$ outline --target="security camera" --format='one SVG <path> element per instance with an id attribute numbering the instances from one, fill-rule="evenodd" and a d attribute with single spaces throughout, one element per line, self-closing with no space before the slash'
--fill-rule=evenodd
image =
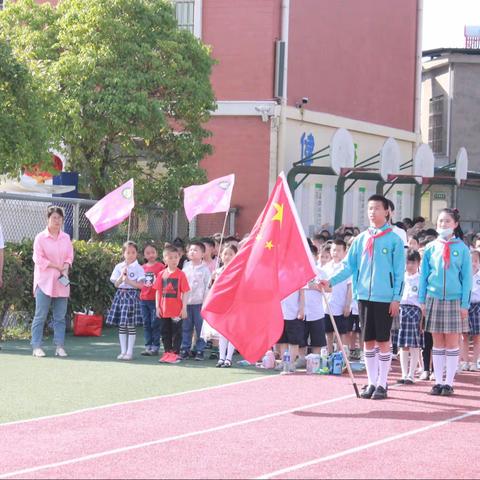
<path id="1" fill-rule="evenodd" d="M 302 104 L 304 104 L 304 105 L 308 103 L 309 102 L 309 98 L 307 97 L 302 97 Z"/>

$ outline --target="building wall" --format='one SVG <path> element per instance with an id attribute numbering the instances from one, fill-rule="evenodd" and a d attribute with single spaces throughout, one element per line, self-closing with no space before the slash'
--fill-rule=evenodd
<path id="1" fill-rule="evenodd" d="M 288 94 L 290 106 L 303 97 L 309 97 L 308 109 L 329 113 L 411 131 L 414 129 L 415 69 L 417 0 L 370 0 L 354 1 L 303 0 L 291 2 Z"/>
<path id="2" fill-rule="evenodd" d="M 204 43 L 212 46 L 212 55 L 219 62 L 214 68 L 211 80 L 218 100 L 254 100 L 271 99 L 273 95 L 275 51 L 275 40 L 280 34 L 280 0 L 213 0 L 203 0 L 203 12 L 202 39 Z"/>
<path id="3" fill-rule="evenodd" d="M 469 161 L 469 170 L 480 172 L 480 63 L 455 63 L 454 66 L 454 88 L 452 106 L 451 129 L 451 161 L 454 161 L 459 148 L 464 147 L 467 149 Z M 480 62 L 480 55 L 478 61 Z"/>

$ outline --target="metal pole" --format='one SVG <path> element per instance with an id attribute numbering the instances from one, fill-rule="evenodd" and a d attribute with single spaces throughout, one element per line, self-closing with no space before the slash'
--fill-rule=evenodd
<path id="1" fill-rule="evenodd" d="M 421 215 L 421 205 L 422 189 L 422 185 L 420 184 L 416 184 L 414 190 L 414 196 L 413 217 L 417 217 Z"/>
<path id="2" fill-rule="evenodd" d="M 79 212 L 80 206 L 78 203 L 73 205 L 73 239 L 78 241 L 79 237 Z"/>
<path id="3" fill-rule="evenodd" d="M 341 226 L 342 222 L 343 215 L 344 195 L 344 190 L 346 178 L 347 177 L 341 176 L 338 179 L 337 184 L 336 195 L 334 223 L 334 230 L 337 230 Z"/>

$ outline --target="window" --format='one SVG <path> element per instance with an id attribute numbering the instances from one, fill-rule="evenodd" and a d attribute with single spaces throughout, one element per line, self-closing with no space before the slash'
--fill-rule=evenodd
<path id="1" fill-rule="evenodd" d="M 445 154 L 444 145 L 443 125 L 444 123 L 444 96 L 440 95 L 430 99 L 429 104 L 429 144 L 434 154 Z"/>
<path id="2" fill-rule="evenodd" d="M 179 28 L 188 30 L 194 34 L 194 14 L 195 0 L 175 0 L 175 9 L 176 17 L 178 24 Z"/>
<path id="3" fill-rule="evenodd" d="M 5 0 L 0 0 L 0 10 L 3 10 L 5 2 Z"/>

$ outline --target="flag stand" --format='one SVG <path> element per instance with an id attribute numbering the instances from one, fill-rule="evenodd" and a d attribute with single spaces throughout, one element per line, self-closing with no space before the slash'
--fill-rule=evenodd
<path id="1" fill-rule="evenodd" d="M 218 249 L 218 253 L 216 257 L 215 269 L 216 271 L 219 266 L 219 261 L 224 238 L 225 234 L 225 230 L 229 212 L 229 210 L 225 211 L 225 216 L 219 245 Z"/>
<path id="2" fill-rule="evenodd" d="M 357 398 L 360 398 L 358 387 L 355 381 L 349 360 L 344 348 L 344 346 L 339 333 L 337 327 L 333 314 L 331 312 L 330 307 L 325 293 L 322 289 L 320 294 L 322 294 L 325 305 L 333 327 L 335 335 L 337 339 L 338 345 L 342 353 L 350 378 L 356 394 Z"/>

